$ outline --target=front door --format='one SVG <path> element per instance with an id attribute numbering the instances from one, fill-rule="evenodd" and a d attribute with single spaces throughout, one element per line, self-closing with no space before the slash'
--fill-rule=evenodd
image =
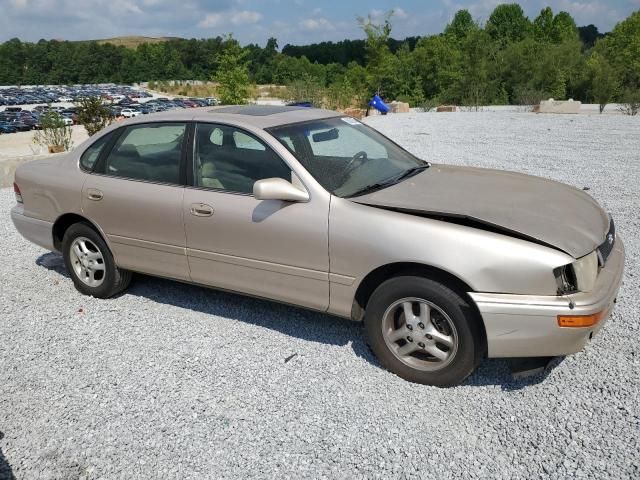
<path id="1" fill-rule="evenodd" d="M 189 280 L 188 266 L 185 249 L 186 245 L 182 215 L 183 187 L 181 168 L 186 131 L 186 123 L 150 123 L 126 127 L 120 134 L 111 151 L 101 157 L 96 168 L 96 173 L 87 176 L 82 193 L 82 207 L 86 215 L 100 227 L 107 236 L 117 264 L 123 268 L 146 273 L 180 279 Z"/>
<path id="2" fill-rule="evenodd" d="M 184 219 L 187 241 L 187 253 L 192 281 L 199 283 L 326 311 L 329 301 L 328 215 L 329 211 L 329 197 L 316 196 L 306 203 L 295 203 L 272 200 L 258 201 L 252 195 L 254 181 L 266 178 L 279 177 L 290 181 L 297 180 L 288 165 L 264 142 L 246 131 L 230 126 L 201 123 L 196 126 L 193 165 L 193 187 L 185 188 L 184 201 Z"/>

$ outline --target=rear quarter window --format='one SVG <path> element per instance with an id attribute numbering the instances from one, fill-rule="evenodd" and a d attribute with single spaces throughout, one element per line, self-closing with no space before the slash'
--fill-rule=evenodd
<path id="1" fill-rule="evenodd" d="M 94 167 L 96 162 L 105 146 L 109 141 L 113 134 L 113 132 L 100 138 L 87 148 L 81 156 L 80 160 L 80 164 L 83 170 L 92 171 Z"/>

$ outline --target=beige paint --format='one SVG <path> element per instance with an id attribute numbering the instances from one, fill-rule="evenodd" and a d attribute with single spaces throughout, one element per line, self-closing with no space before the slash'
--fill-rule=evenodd
<path id="1" fill-rule="evenodd" d="M 566 312 L 572 300 L 582 313 L 610 306 L 619 286 L 624 264 L 624 249 L 620 241 L 606 268 L 602 269 L 591 292 L 569 297 L 557 296 L 553 269 L 574 262 L 576 258 L 557 249 L 507 235 L 389 210 L 371 204 L 398 201 L 408 205 L 410 195 L 372 196 L 363 204 L 328 194 L 283 146 L 263 130 L 268 126 L 338 115 L 334 112 L 306 109 L 261 117 L 216 113 L 209 108 L 193 112 L 173 112 L 133 119 L 125 124 L 162 120 L 181 121 L 196 120 L 235 125 L 250 131 L 272 147 L 292 169 L 292 185 L 308 194 L 304 201 L 258 200 L 252 195 L 241 195 L 212 190 L 158 184 L 83 173 L 78 166 L 79 156 L 94 138 L 67 155 L 19 166 L 16 176 L 24 198 L 24 206 L 15 207 L 11 216 L 21 235 L 50 249 L 51 226 L 64 213 L 77 213 L 93 223 L 107 240 L 118 265 L 129 269 L 282 301 L 350 318 L 357 288 L 370 272 L 381 266 L 405 261 L 438 268 L 454 275 L 470 287 L 469 295 L 481 311 L 490 346 L 489 356 L 504 356 L 519 352 L 534 355 L 569 353 L 583 345 L 592 329 L 569 334 L 553 324 L 556 315 Z M 596 223 L 606 216 L 593 201 L 581 196 L 573 208 L 597 216 Z M 605 237 L 605 231 L 592 231 L 579 244 Z"/>

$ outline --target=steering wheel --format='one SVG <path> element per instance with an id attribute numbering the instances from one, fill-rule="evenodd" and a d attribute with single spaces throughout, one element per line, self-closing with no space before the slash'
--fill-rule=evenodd
<path id="1" fill-rule="evenodd" d="M 368 160 L 367 152 L 363 151 L 359 151 L 350 159 L 345 168 L 345 175 L 351 173 L 354 169 L 358 167 Z"/>

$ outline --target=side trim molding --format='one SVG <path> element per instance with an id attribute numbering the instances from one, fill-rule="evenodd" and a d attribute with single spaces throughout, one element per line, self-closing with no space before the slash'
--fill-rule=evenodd
<path id="1" fill-rule="evenodd" d="M 174 254 L 179 255 L 186 255 L 186 251 L 185 247 L 176 246 L 167 244 L 163 244 L 149 241 L 114 235 L 107 235 L 108 239 L 115 244 L 121 244 L 152 250 Z"/>
<path id="2" fill-rule="evenodd" d="M 241 266 L 268 271 L 322 281 L 328 281 L 329 273 L 320 271 L 269 262 L 247 258 L 186 248 L 187 256 L 217 262 Z"/>

